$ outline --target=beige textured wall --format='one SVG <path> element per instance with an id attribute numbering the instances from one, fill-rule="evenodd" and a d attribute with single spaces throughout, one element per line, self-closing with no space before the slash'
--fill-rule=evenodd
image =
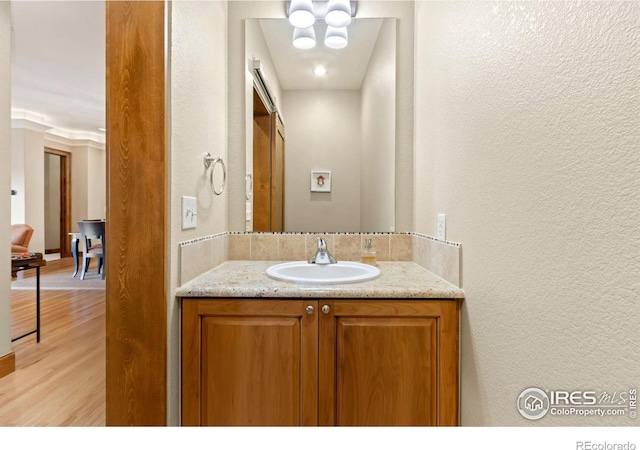
<path id="1" fill-rule="evenodd" d="M 98 219 L 102 219 L 106 218 L 106 150 L 90 146 L 86 147 L 87 155 L 87 171 L 88 175 L 86 188 L 87 192 L 87 217 L 81 218 Z"/>
<path id="2" fill-rule="evenodd" d="M 637 388 L 640 377 L 640 336 L 637 331 L 640 320 L 640 174 L 638 81 L 640 77 L 640 2 L 460 2 L 416 2 L 416 92 L 415 231 L 435 235 L 437 213 L 447 213 L 448 238 L 462 243 L 462 284 L 467 296 L 462 313 L 462 425 L 638 425 L 627 417 L 549 416 L 533 423 L 519 416 L 515 399 L 524 388 L 612 391 Z"/>
<path id="3" fill-rule="evenodd" d="M 11 127 L 10 114 L 11 96 L 10 37 L 10 2 L 0 2 L 0 158 L 3 162 L 0 166 L 0 192 L 6 192 L 10 191 L 11 169 Z M 11 351 L 11 304 L 10 279 L 8 275 L 0 276 L 0 358 Z M 0 255 L 8 255 L 10 251 L 11 200 L 9 195 L 0 195 L 0 246 Z M 10 270 L 10 259 L 5 257 L 0 259 L 0 274 L 8 274 Z"/>
<path id="4" fill-rule="evenodd" d="M 324 231 L 360 231 L 360 155 L 362 143 L 360 132 L 360 90 L 285 90 L 284 95 L 284 109 L 287 113 L 285 164 L 285 230 L 317 232 Z M 311 170 L 331 171 L 331 193 L 310 192 Z"/>
<path id="5" fill-rule="evenodd" d="M 227 231 L 227 190 L 220 196 L 213 195 L 202 161 L 203 151 L 224 158 L 229 169 L 227 154 L 227 75 L 227 3 L 223 1 L 195 2 L 172 2 L 170 12 L 170 60 L 169 111 L 170 129 L 169 146 L 170 150 L 169 223 L 170 240 L 169 247 L 170 273 L 168 290 L 168 423 L 175 426 L 179 421 L 179 310 L 175 295 L 179 271 L 178 262 L 179 242 Z M 197 196 L 197 229 L 181 230 L 181 196 Z"/>
<path id="6" fill-rule="evenodd" d="M 11 224 L 18 224 L 25 223 L 25 180 L 24 142 L 24 132 L 12 128 L 9 135 L 11 162 L 11 169 L 10 178 L 11 188 L 16 190 L 17 194 L 11 197 Z M 8 106 L 10 109 L 10 102 Z"/>
<path id="7" fill-rule="evenodd" d="M 24 128 L 13 128 L 11 132 L 11 148 L 12 154 L 23 166 L 13 164 L 12 171 L 21 171 L 24 183 L 22 194 L 17 186 L 19 194 L 17 201 L 22 201 L 24 206 L 18 206 L 17 211 L 24 210 L 24 217 L 12 218 L 12 223 L 27 223 L 35 229 L 29 245 L 29 251 L 34 252 L 44 253 L 45 230 L 44 197 L 45 193 L 44 170 L 44 136 L 42 132 Z"/>
<path id="8" fill-rule="evenodd" d="M 361 130 L 362 140 L 360 168 L 360 231 L 395 232 L 395 189 L 396 89 L 396 20 L 387 18 L 382 24 L 361 88 Z"/>

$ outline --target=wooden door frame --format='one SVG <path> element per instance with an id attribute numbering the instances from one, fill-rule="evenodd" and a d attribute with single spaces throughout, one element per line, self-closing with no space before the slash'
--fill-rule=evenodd
<path id="1" fill-rule="evenodd" d="M 107 194 L 106 235 L 109 243 L 106 247 L 106 426 L 159 426 L 167 424 L 167 288 L 169 232 L 167 228 L 168 202 L 168 151 L 167 147 L 166 54 L 168 42 L 165 38 L 169 2 L 161 1 L 106 1 L 106 162 Z"/>
<path id="2" fill-rule="evenodd" d="M 71 230 L 72 204 L 71 175 L 71 160 L 72 156 L 70 152 L 67 152 L 45 147 L 44 150 L 45 155 L 48 154 L 60 156 L 60 257 L 63 258 L 71 256 L 71 252 L 69 234 Z"/>

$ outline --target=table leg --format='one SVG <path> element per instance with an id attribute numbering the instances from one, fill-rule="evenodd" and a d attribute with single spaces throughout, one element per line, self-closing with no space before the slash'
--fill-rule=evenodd
<path id="1" fill-rule="evenodd" d="M 38 344 L 40 341 L 40 265 L 36 269 L 36 340 Z"/>
<path id="2" fill-rule="evenodd" d="M 72 277 L 76 277 L 76 276 L 78 272 L 79 263 L 78 258 L 78 242 L 79 240 L 74 238 L 71 242 L 73 261 L 74 259 L 74 272 L 72 276 Z"/>

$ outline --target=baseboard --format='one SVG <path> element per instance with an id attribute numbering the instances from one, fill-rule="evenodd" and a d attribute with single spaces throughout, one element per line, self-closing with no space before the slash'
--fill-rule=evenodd
<path id="1" fill-rule="evenodd" d="M 60 253 L 60 248 L 55 248 L 57 249 L 45 249 L 45 254 L 49 254 Z"/>
<path id="2" fill-rule="evenodd" d="M 0 378 L 1 378 L 15 371 L 15 356 L 14 352 L 11 352 L 1 357 L 0 358 Z"/>

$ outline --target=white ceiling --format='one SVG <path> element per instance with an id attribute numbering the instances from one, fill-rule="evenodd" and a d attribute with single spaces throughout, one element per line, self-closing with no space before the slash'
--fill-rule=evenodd
<path id="1" fill-rule="evenodd" d="M 82 133 L 103 134 L 99 129 L 105 126 L 105 1 L 12 1 L 11 9 L 12 25 L 11 43 L 12 47 L 12 118 L 27 118 L 59 130 Z M 282 89 L 359 89 L 381 26 L 381 19 L 354 19 L 348 29 L 350 43 L 345 49 L 337 50 L 326 48 L 322 42 L 326 25 L 320 20 L 316 25 L 317 46 L 312 50 L 299 50 L 292 46 L 293 29 L 286 19 L 262 19 L 261 25 L 274 62 Z M 319 64 L 325 65 L 328 74 L 321 78 L 315 77 L 311 71 Z"/>
<path id="2" fill-rule="evenodd" d="M 12 117 L 23 116 L 40 121 L 45 125 L 67 131 L 95 133 L 100 134 L 99 128 L 105 128 L 105 1 L 11 1 L 12 32 L 11 36 L 12 96 Z"/>
<path id="3" fill-rule="evenodd" d="M 360 89 L 383 19 L 354 19 L 348 27 L 348 47 L 336 50 L 325 47 L 323 43 L 326 27 L 322 20 L 318 20 L 315 25 L 316 41 L 316 46 L 308 50 L 301 50 L 292 46 L 293 28 L 286 19 L 262 19 L 260 22 L 266 42 L 277 72 L 278 79 L 283 90 L 296 89 Z M 328 73 L 322 77 L 318 77 L 313 74 L 313 69 L 318 65 L 323 65 Z"/>

